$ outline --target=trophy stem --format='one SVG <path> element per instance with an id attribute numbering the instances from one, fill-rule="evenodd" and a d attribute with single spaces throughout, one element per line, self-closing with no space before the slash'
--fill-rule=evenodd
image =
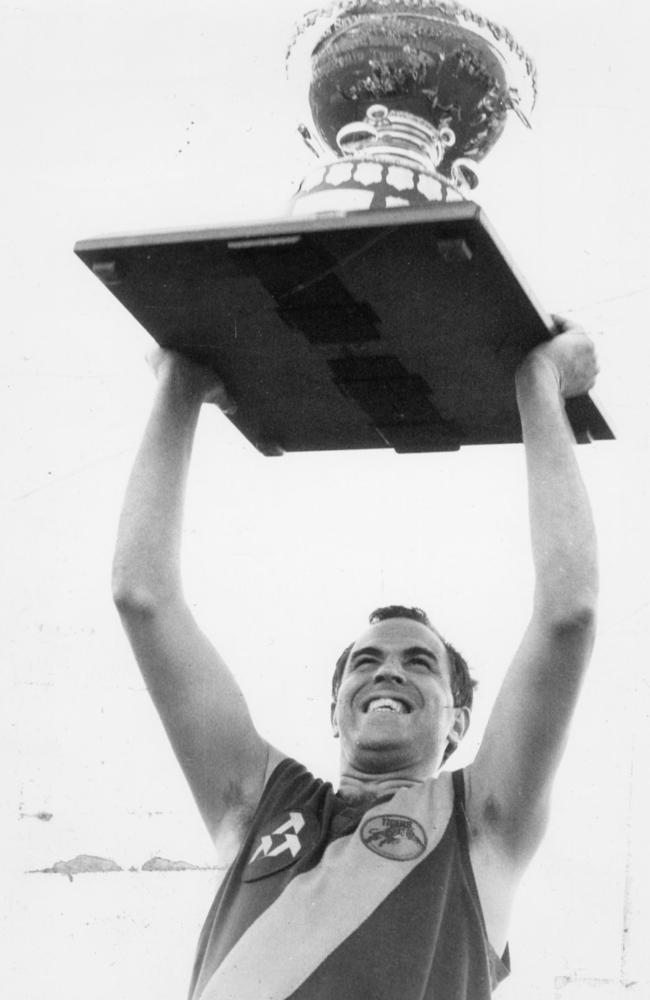
<path id="1" fill-rule="evenodd" d="M 385 105 L 376 104 L 369 107 L 363 121 L 347 123 L 337 133 L 337 146 L 344 156 L 364 155 L 371 159 L 388 155 L 402 165 L 429 172 L 436 172 L 447 148 L 455 144 L 455 134 L 448 126 L 438 129 L 421 117 L 401 111 L 389 111 Z"/>

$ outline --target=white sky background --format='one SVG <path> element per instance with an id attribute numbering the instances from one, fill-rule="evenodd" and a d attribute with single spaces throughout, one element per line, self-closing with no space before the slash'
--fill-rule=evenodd
<path id="1" fill-rule="evenodd" d="M 152 382 L 143 360 L 149 338 L 71 252 L 75 240 L 105 233 L 200 226 L 279 215 L 311 159 L 295 135 L 283 75 L 284 47 L 305 0 L 241 4 L 230 14 L 218 3 L 29 1 L 0 8 L 0 71 L 3 95 L 2 398 L 4 457 L 3 656 L 8 685 L 1 704 L 8 735 L 3 801 L 12 845 L 10 902 L 2 917 L 13 955 L 5 995 L 32 1000 L 56 976 L 67 983 L 67 996 L 167 997 L 144 970 L 156 963 L 170 998 L 186 987 L 195 935 L 212 891 L 186 879 L 172 895 L 168 874 L 121 901 L 114 876 L 24 876 L 20 873 L 89 852 L 137 867 L 154 854 L 201 863 L 211 861 L 209 843 L 152 710 L 110 602 L 110 557 L 123 488 L 151 400 Z M 603 592 L 599 642 L 557 789 L 552 828 L 520 898 L 513 937 L 517 975 L 502 996 L 553 997 L 553 976 L 583 975 L 601 981 L 649 976 L 641 944 L 648 932 L 645 789 L 648 783 L 648 408 L 647 91 L 647 8 L 636 0 L 530 4 L 498 0 L 474 4 L 504 22 L 538 62 L 540 95 L 530 134 L 514 119 L 483 167 L 478 199 L 543 305 L 597 330 L 602 373 L 596 395 L 619 439 L 579 449 L 601 536 Z M 470 754 L 503 671 L 526 624 L 532 586 L 521 448 L 487 446 L 449 455 L 398 457 L 389 452 L 261 457 L 214 411 L 200 424 L 189 497 L 185 554 L 187 587 L 198 617 L 240 678 L 261 732 L 328 778 L 336 776 L 336 746 L 327 733 L 328 687 L 333 661 L 379 603 L 419 603 L 468 658 L 481 682 Z M 28 815 L 51 811 L 47 824 Z M 602 983 L 598 995 L 618 996 Z"/>

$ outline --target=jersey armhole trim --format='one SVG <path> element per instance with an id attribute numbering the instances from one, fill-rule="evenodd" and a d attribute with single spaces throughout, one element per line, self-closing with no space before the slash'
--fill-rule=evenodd
<path id="1" fill-rule="evenodd" d="M 509 946 L 507 942 L 501 957 L 488 939 L 483 911 L 469 852 L 469 823 L 466 810 L 464 769 L 459 769 L 452 772 L 452 777 L 454 796 L 453 810 L 459 840 L 463 857 L 463 862 L 479 912 L 488 949 L 494 988 L 510 974 L 510 961 Z"/>
<path id="2" fill-rule="evenodd" d="M 260 798 L 260 800 L 266 790 L 271 779 L 280 765 L 285 761 L 290 759 L 287 755 L 272 745 L 268 743 L 268 754 Z"/>

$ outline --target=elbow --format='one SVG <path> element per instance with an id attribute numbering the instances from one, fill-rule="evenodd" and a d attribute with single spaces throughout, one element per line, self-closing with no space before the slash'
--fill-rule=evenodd
<path id="1" fill-rule="evenodd" d="M 159 603 L 146 589 L 130 586 L 118 585 L 114 583 L 112 588 L 113 602 L 121 617 L 153 618 L 155 614 Z"/>
<path id="2" fill-rule="evenodd" d="M 558 626 L 561 631 L 581 635 L 587 637 L 595 635 L 597 618 L 596 610 L 596 606 L 589 604 L 572 610 L 571 614 L 560 620 Z"/>
<path id="3" fill-rule="evenodd" d="M 561 633 L 589 633 L 595 631 L 596 626 L 598 602 L 598 587 L 597 580 L 585 581 L 576 581 L 572 587 L 568 581 L 561 580 L 551 584 L 538 581 L 535 592 L 534 606 L 538 618 Z"/>
<path id="4" fill-rule="evenodd" d="M 148 586 L 146 582 L 132 580 L 125 574 L 114 567 L 111 583 L 113 602 L 121 617 L 145 619 L 154 618 L 166 601 L 165 595 Z"/>
<path id="5" fill-rule="evenodd" d="M 551 607 L 543 606 L 539 609 L 540 616 L 557 635 L 568 637 L 572 635 L 588 638 L 595 635 L 597 620 L 597 609 L 596 602 L 590 600 L 562 606 L 552 605 Z"/>

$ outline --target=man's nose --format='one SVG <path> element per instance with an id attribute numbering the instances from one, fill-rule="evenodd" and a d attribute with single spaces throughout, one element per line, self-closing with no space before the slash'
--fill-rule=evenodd
<path id="1" fill-rule="evenodd" d="M 374 673 L 374 681 L 379 682 L 387 680 L 398 683 L 403 683 L 405 680 L 405 674 L 403 666 L 399 658 L 395 656 L 391 656 L 377 666 Z"/>

